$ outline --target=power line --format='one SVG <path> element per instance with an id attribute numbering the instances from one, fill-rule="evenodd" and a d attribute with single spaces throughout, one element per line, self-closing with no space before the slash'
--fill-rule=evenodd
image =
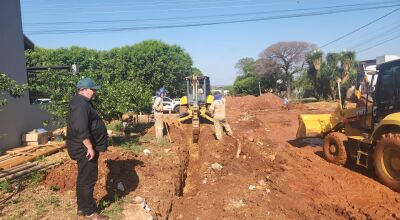
<path id="1" fill-rule="evenodd" d="M 395 5 L 390 5 L 370 7 L 363 7 L 347 9 L 328 10 L 324 11 L 317 12 L 303 13 L 284 15 L 273 16 L 257 18 L 253 18 L 237 20 L 206 22 L 202 23 L 180 24 L 159 25 L 151 26 L 125 27 L 115 28 L 106 28 L 90 29 L 60 30 L 41 30 L 28 32 L 28 34 L 34 35 L 53 34 L 60 34 L 83 33 L 111 32 L 127 31 L 138 30 L 165 29 L 173 28 L 190 27 L 209 26 L 213 25 L 228 24 L 241 23 L 258 21 L 273 20 L 281 19 L 286 18 L 293 18 L 313 16 L 321 15 L 342 13 L 347 12 L 369 10 L 382 8 L 395 7 L 399 7 L 400 4 L 393 4 Z"/>
<path id="2" fill-rule="evenodd" d="M 208 2 L 195 0 L 196 1 L 174 1 L 168 0 L 170 1 L 152 2 L 143 2 L 146 4 L 140 4 L 135 2 L 131 2 L 120 4 L 114 2 L 111 4 L 105 4 L 98 2 L 96 2 L 100 4 L 89 3 L 91 4 L 85 5 L 75 6 L 71 4 L 54 4 L 49 7 L 41 7 L 40 10 L 58 10 L 63 8 L 72 9 L 88 9 L 86 8 L 95 9 L 100 9 L 123 8 L 127 8 L 133 6 L 136 8 L 142 7 L 146 7 L 175 6 L 182 6 L 189 5 L 187 6 L 196 5 L 205 5 L 214 4 L 218 5 L 225 3 L 235 4 L 236 3 L 251 2 L 254 0 L 236 0 L 238 1 L 226 0 L 212 1 Z M 33 6 L 26 5 L 29 10 Z M 274 2 L 280 2 L 279 0 Z M 270 1 L 267 3 L 271 3 Z"/>
<path id="3" fill-rule="evenodd" d="M 179 11 L 195 11 L 204 10 L 221 9 L 234 8 L 238 8 L 242 9 L 246 7 L 260 7 L 271 6 L 270 2 L 264 2 L 260 4 L 226 4 L 221 6 L 207 7 L 208 6 L 201 7 L 181 8 L 177 7 L 171 8 L 162 8 L 165 10 L 159 10 L 159 7 L 153 8 L 146 8 L 146 9 L 138 7 L 134 8 L 137 9 L 141 12 L 152 11 L 150 12 L 158 11 L 156 12 L 161 12 L 166 11 L 164 12 Z M 89 10 L 84 10 L 85 15 L 86 14 L 102 14 L 131 13 L 134 11 L 132 10 L 127 10 L 125 6 L 125 10 L 121 10 L 99 11 L 90 11 L 91 8 L 89 6 Z M 59 15 L 61 14 L 64 15 L 72 13 L 68 11 L 65 13 L 60 13 L 59 9 L 56 8 L 51 10 L 47 9 L 45 12 L 41 11 L 40 12 L 41 15 Z M 392 4 L 399 3 L 399 1 L 397 0 L 393 0 L 389 1 L 369 3 L 359 4 L 360 5 L 376 5 L 389 4 L 394 3 Z M 176 5 L 174 6 L 178 6 L 180 5 Z M 34 13 L 37 14 L 37 12 Z"/>
<path id="4" fill-rule="evenodd" d="M 375 22 L 375 28 L 364 29 L 364 32 L 360 32 L 340 41 L 335 44 L 335 48 L 350 48 L 350 50 L 356 50 L 357 47 L 362 46 L 371 42 L 374 40 L 382 37 L 388 33 L 392 34 L 392 32 L 394 32 L 398 29 L 400 28 L 398 21 L 390 22 L 390 24 L 388 25 L 381 25 L 377 26 Z M 351 45 L 353 46 L 348 46 Z"/>
<path id="5" fill-rule="evenodd" d="M 361 53 L 373 48 L 374 48 L 381 45 L 396 39 L 399 38 L 400 38 L 400 35 L 397 36 L 386 40 L 385 40 L 379 43 L 364 49 L 359 51 L 357 51 L 357 53 Z"/>
<path id="6" fill-rule="evenodd" d="M 238 8 L 242 9 L 246 7 L 263 7 L 272 5 L 268 2 L 262 2 L 264 3 L 256 4 L 239 5 L 237 4 L 230 4 L 215 6 L 204 6 L 198 7 L 200 6 L 196 6 L 189 8 L 181 8 L 177 7 L 171 8 L 164 8 L 163 10 L 159 10 L 159 8 L 138 8 L 140 12 L 156 12 L 154 11 L 161 12 L 182 11 L 197 11 L 204 10 L 221 9 L 234 8 Z M 90 10 L 83 12 L 86 14 L 111 14 L 132 13 L 133 11 L 132 9 L 128 10 L 125 7 L 125 10 L 121 10 L 99 11 L 90 11 Z M 64 15 L 69 14 L 72 12 L 61 13 L 55 9 L 51 10 L 47 10 L 50 12 L 40 12 L 41 15 L 57 15 L 61 14 Z"/>
<path id="7" fill-rule="evenodd" d="M 397 8 L 378 18 L 373 20 L 374 21 L 369 22 L 366 24 L 346 34 L 341 36 L 340 37 L 325 44 L 320 47 L 321 48 L 323 48 L 327 46 L 344 38 L 364 28 L 382 19 L 399 10 L 400 10 L 400 8 Z"/>
<path id="8" fill-rule="evenodd" d="M 107 20 L 103 20 L 81 21 L 75 21 L 53 22 L 47 22 L 27 23 L 23 24 L 29 26 L 46 25 L 51 25 L 82 24 L 86 24 L 105 23 L 128 22 L 145 21 L 174 20 L 185 19 L 183 20 L 190 19 L 205 18 L 228 17 L 243 16 L 254 15 L 258 15 L 274 13 L 278 13 L 298 11 L 305 11 L 325 9 L 329 9 L 349 7 L 364 6 L 382 4 L 392 3 L 392 0 L 387 2 L 375 2 L 371 3 L 351 4 L 332 6 L 320 7 L 302 8 L 296 9 L 276 10 L 264 11 L 244 13 L 222 14 L 212 15 L 194 16 L 178 17 L 156 18 L 131 19 Z"/>
<path id="9" fill-rule="evenodd" d="M 186 0 L 183 2 L 179 0 L 177 1 L 169 0 L 167 1 L 156 1 L 134 2 L 115 2 L 115 1 L 110 4 L 104 4 L 104 2 L 86 2 L 88 7 L 90 8 L 94 8 L 98 9 L 94 6 L 101 6 L 109 8 L 119 7 L 123 7 L 125 8 L 129 6 L 141 7 L 152 6 L 161 6 L 176 5 L 176 3 L 191 4 L 195 3 L 197 4 L 222 3 L 227 2 L 231 3 L 250 2 L 254 0 L 225 0 L 217 1 L 217 2 L 213 0 L 209 1 L 201 0 L 203 1 L 193 0 Z M 74 7 L 73 4 L 68 3 L 64 4 L 52 4 L 51 7 L 43 7 L 40 9 L 52 9 L 55 7 L 54 6 L 58 8 L 63 7 L 67 7 L 70 9 L 76 9 L 83 8 L 78 6 Z M 22 4 L 27 7 L 31 7 L 38 4 L 36 0 L 33 4 L 34 5 L 26 4 Z M 282 2 L 279 0 L 274 0 L 276 1 L 271 1 L 274 2 Z M 84 1 L 80 3 L 85 3 Z M 86 4 L 81 4 L 82 6 Z M 23 3 L 25 2 L 24 0 Z"/>
<path id="10" fill-rule="evenodd" d="M 364 45 L 380 39 L 380 38 L 387 37 L 391 35 L 397 34 L 400 30 L 400 25 L 396 25 L 398 26 L 392 27 L 391 26 L 389 30 L 385 30 L 382 32 L 377 33 L 371 37 L 367 39 L 362 41 L 351 47 L 354 50 L 356 50 L 356 48 L 364 46 Z"/>

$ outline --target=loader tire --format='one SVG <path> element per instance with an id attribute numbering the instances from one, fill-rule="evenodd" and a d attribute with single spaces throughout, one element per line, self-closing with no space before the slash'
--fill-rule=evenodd
<path id="1" fill-rule="evenodd" d="M 394 133 L 389 133 L 382 135 L 380 139 L 376 145 L 374 153 L 374 166 L 376 174 L 378 178 L 383 184 L 396 191 L 400 192 L 400 133 L 392 134 Z"/>
<path id="2" fill-rule="evenodd" d="M 347 136 L 342 133 L 338 132 L 332 132 L 325 137 L 323 143 L 323 149 L 326 160 L 332 163 L 342 166 L 346 164 L 348 162 L 349 156 L 346 146 L 347 138 Z"/>

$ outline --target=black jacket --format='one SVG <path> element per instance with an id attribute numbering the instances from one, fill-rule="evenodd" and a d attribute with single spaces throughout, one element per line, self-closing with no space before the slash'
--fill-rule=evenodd
<path id="1" fill-rule="evenodd" d="M 108 141 L 107 130 L 105 125 L 103 121 L 100 117 L 97 112 L 93 107 L 91 102 L 87 100 L 83 95 L 76 94 L 70 103 L 69 108 L 67 124 L 67 146 L 69 155 L 71 159 L 78 160 L 86 156 L 87 149 L 82 142 L 85 138 L 90 138 L 92 144 L 95 150 L 96 151 L 103 152 L 107 149 L 108 145 Z"/>

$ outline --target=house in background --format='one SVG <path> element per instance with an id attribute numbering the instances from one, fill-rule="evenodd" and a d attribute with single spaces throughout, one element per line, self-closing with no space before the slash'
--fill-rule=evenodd
<path id="1" fill-rule="evenodd" d="M 27 73 L 24 53 L 24 49 L 34 49 L 34 44 L 28 38 L 23 35 L 20 2 L 19 0 L 0 0 L 0 72 L 4 73 L 15 80 L 20 84 L 27 83 Z M 26 90 L 22 97 L 16 98 L 6 97 L 8 101 L 7 105 L 1 107 L 0 116 L 0 150 L 3 150 L 21 145 L 21 136 L 24 133 L 43 126 L 43 121 L 48 119 L 48 115 L 45 111 L 41 110 L 39 106 L 30 104 L 29 94 Z"/>

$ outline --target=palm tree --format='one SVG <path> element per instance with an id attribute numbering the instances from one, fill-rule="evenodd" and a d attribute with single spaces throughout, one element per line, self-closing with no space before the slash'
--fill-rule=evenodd
<path id="1" fill-rule="evenodd" d="M 314 86 L 314 91 L 312 91 L 315 97 L 319 97 L 319 95 L 317 91 L 317 78 L 319 78 L 321 67 L 323 60 L 323 52 L 319 50 L 317 50 L 306 55 L 306 60 L 309 67 L 308 69 L 308 73 L 311 79 Z"/>
<path id="2" fill-rule="evenodd" d="M 341 64 L 343 70 L 341 79 L 342 81 L 342 83 L 346 83 L 349 78 L 349 76 L 350 70 L 353 65 L 355 58 L 355 52 L 353 51 L 345 51 L 340 54 L 340 58 Z"/>

